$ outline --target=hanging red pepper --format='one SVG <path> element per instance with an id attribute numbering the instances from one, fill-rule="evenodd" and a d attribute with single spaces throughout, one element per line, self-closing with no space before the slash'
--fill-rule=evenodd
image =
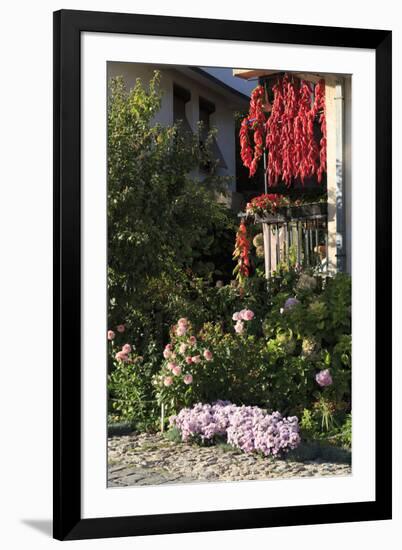
<path id="1" fill-rule="evenodd" d="M 259 161 L 263 153 L 264 148 L 265 128 L 266 117 L 264 113 L 264 102 L 265 92 L 264 87 L 259 85 L 252 91 L 248 116 L 243 119 L 239 133 L 241 150 L 241 156 L 243 163 L 249 170 L 250 177 L 256 173 Z M 254 151 L 251 145 L 250 134 L 253 130 Z"/>
<path id="2" fill-rule="evenodd" d="M 247 117 L 242 120 L 240 131 L 239 134 L 240 138 L 241 156 L 242 161 L 244 166 L 250 169 L 252 164 L 253 156 L 253 150 L 250 144 L 248 123 L 248 119 Z"/>
<path id="3" fill-rule="evenodd" d="M 313 108 L 314 116 L 319 115 L 319 120 L 322 136 L 320 141 L 319 160 L 319 166 L 317 172 L 317 179 L 319 183 L 322 181 L 322 175 L 327 169 L 327 137 L 326 124 L 325 101 L 325 82 L 322 78 L 317 84 L 315 88 L 315 99 Z"/>
<path id="4" fill-rule="evenodd" d="M 266 124 L 266 145 L 268 152 L 268 161 L 267 165 L 268 175 L 268 181 L 269 185 L 276 185 L 282 172 L 282 160 L 281 137 L 281 128 L 284 109 L 284 98 L 283 81 L 278 81 L 273 87 L 274 99 L 271 114 Z"/>
<path id="5" fill-rule="evenodd" d="M 286 74 L 283 80 L 284 100 L 284 109 L 282 119 L 281 144 L 282 152 L 282 178 L 288 187 L 291 185 L 292 179 L 296 177 L 298 169 L 298 167 L 295 161 L 295 139 L 294 132 L 295 120 L 298 110 L 298 94 L 294 82 L 289 80 Z"/>
<path id="6" fill-rule="evenodd" d="M 318 168 L 318 159 L 319 157 L 318 146 L 314 136 L 314 113 L 311 107 L 312 92 L 308 83 L 302 80 L 299 92 L 299 107 L 298 114 L 295 120 L 295 143 L 296 149 L 295 162 L 298 166 L 295 177 L 299 177 L 303 184 L 306 177 L 310 177 L 316 173 Z"/>
<path id="7" fill-rule="evenodd" d="M 303 184 L 305 179 L 316 175 L 318 183 L 322 181 L 323 174 L 326 170 L 327 157 L 326 152 L 327 139 L 326 134 L 325 101 L 325 81 L 321 79 L 315 87 L 313 106 L 312 101 L 313 92 L 308 82 L 291 79 L 286 75 L 272 87 L 274 99 L 270 116 L 267 120 L 264 107 L 265 93 L 263 86 L 259 86 L 252 92 L 248 116 L 242 122 L 240 132 L 241 156 L 243 163 L 249 170 L 249 175 L 253 176 L 256 172 L 259 161 L 264 152 L 264 146 L 267 151 L 267 177 L 269 186 L 274 186 L 281 180 L 289 187 L 294 180 L 299 178 Z M 322 136 L 318 144 L 315 137 L 314 124 L 317 116 Z"/>
<path id="8" fill-rule="evenodd" d="M 245 280 L 250 274 L 250 260 L 249 256 L 250 246 L 250 242 L 247 235 L 247 228 L 244 220 L 241 220 L 239 228 L 237 232 L 236 237 L 235 249 L 233 255 L 233 259 L 237 260 L 237 265 L 233 271 L 240 285 L 243 285 Z"/>

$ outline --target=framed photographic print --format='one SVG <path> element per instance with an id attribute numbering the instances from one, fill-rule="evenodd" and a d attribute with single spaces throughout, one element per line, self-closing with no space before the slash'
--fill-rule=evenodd
<path id="1" fill-rule="evenodd" d="M 60 540 L 387 519 L 391 516 L 391 31 L 61 10 L 54 14 L 54 534 Z"/>

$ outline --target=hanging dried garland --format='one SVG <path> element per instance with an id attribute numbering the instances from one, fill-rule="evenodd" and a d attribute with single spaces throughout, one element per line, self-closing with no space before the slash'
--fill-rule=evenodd
<path id="1" fill-rule="evenodd" d="M 236 235 L 236 240 L 235 247 L 233 255 L 233 259 L 238 261 L 233 273 L 241 286 L 245 280 L 249 276 L 250 272 L 250 260 L 249 256 L 250 246 L 250 241 L 247 234 L 247 227 L 244 221 L 245 220 L 241 220 L 239 228 Z"/>
<path id="2" fill-rule="evenodd" d="M 240 135 L 241 156 L 243 163 L 249 170 L 250 177 L 254 175 L 257 169 L 258 163 L 263 154 L 264 148 L 264 141 L 266 118 L 263 107 L 264 103 L 265 92 L 264 87 L 260 85 L 255 88 L 252 92 L 248 116 L 244 118 L 241 124 Z M 254 148 L 252 147 L 250 139 L 250 130 L 253 131 Z"/>
<path id="3" fill-rule="evenodd" d="M 298 114 L 295 121 L 295 142 L 298 154 L 295 159 L 296 168 L 294 177 L 299 177 L 303 184 L 306 178 L 310 177 L 317 173 L 319 156 L 319 152 L 318 145 L 314 136 L 314 124 L 315 114 L 311 106 L 312 91 L 308 82 L 302 81 L 299 92 L 299 105 Z"/>
<path id="4" fill-rule="evenodd" d="M 313 91 L 308 82 L 304 81 L 296 82 L 286 75 L 272 87 L 274 97 L 271 114 L 268 119 L 264 111 L 265 91 L 261 84 L 252 92 L 249 114 L 241 123 L 240 135 L 241 155 L 243 163 L 249 170 L 250 177 L 254 175 L 265 147 L 268 153 L 267 160 L 267 177 L 269 186 L 275 186 L 281 179 L 288 187 L 298 177 L 303 184 L 306 178 L 316 175 L 318 183 L 322 181 L 323 174 L 326 170 L 326 129 L 325 106 L 325 84 L 322 79 L 315 87 L 315 98 L 312 106 Z M 322 137 L 318 145 L 314 135 L 314 122 L 317 116 L 321 129 Z M 251 140 L 251 130 L 253 134 Z"/>
<path id="5" fill-rule="evenodd" d="M 321 129 L 322 137 L 320 141 L 320 148 L 319 157 L 320 163 L 317 172 L 317 176 L 318 182 L 321 182 L 323 173 L 327 171 L 327 130 L 326 126 L 325 103 L 325 84 L 324 80 L 320 80 L 317 84 L 315 88 L 315 99 L 313 107 L 314 116 L 319 115 L 319 121 Z"/>

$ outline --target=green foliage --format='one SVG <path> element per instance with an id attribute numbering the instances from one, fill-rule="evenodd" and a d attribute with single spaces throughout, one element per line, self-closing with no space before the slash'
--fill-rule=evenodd
<path id="1" fill-rule="evenodd" d="M 307 442 L 303 441 L 296 449 L 290 451 L 287 456 L 287 460 L 294 461 L 294 460 L 303 462 L 315 460 L 351 464 L 351 454 L 348 449 L 340 448 L 332 444 L 330 444 L 324 441 L 316 440 Z"/>
<path id="2" fill-rule="evenodd" d="M 180 430 L 175 426 L 173 426 L 165 433 L 165 437 L 170 441 L 176 443 L 180 443 L 182 442 L 182 438 Z"/>
<path id="3" fill-rule="evenodd" d="M 341 273 L 324 279 L 303 273 L 299 277 L 289 273 L 288 280 L 274 281 L 271 290 L 271 305 L 263 323 L 264 334 L 269 340 L 269 347 L 276 365 L 277 377 L 275 383 L 276 389 L 283 388 L 276 394 L 284 396 L 282 403 L 276 398 L 277 405 L 287 408 L 286 403 L 291 403 L 293 414 L 302 414 L 304 408 L 308 408 L 314 399 L 319 399 L 320 391 L 313 376 L 322 369 L 329 369 L 334 383 L 323 390 L 329 400 L 341 404 L 345 411 L 349 410 L 351 405 L 351 281 L 349 276 Z M 297 298 L 298 303 L 289 309 L 285 308 L 287 298 Z"/>
<path id="4" fill-rule="evenodd" d="M 108 266 L 109 328 L 125 322 L 128 338 L 146 358 L 155 345 L 160 351 L 169 326 L 173 321 L 170 312 L 174 300 L 191 304 L 192 290 L 187 278 L 201 276 L 210 282 L 219 278 L 227 279 L 232 270 L 231 247 L 235 232 L 234 217 L 227 208 L 216 200 L 218 192 L 224 194 L 229 178 L 217 177 L 214 170 L 215 162 L 211 155 L 212 132 L 200 147 L 201 131 L 191 134 L 182 132 L 178 124 L 166 127 L 155 123 L 154 119 L 161 105 L 161 93 L 159 87 L 159 76 L 156 72 L 147 87 L 138 79 L 134 88 L 128 92 L 121 78 L 111 79 L 108 109 Z M 194 175 L 201 164 L 211 166 L 210 172 L 201 181 Z"/>
<path id="5" fill-rule="evenodd" d="M 159 413 L 159 409 L 156 402 L 152 397 L 152 387 L 151 382 L 152 376 L 157 367 L 152 362 L 144 363 L 143 358 L 132 354 L 129 361 L 125 362 L 114 360 L 112 369 L 108 377 L 109 402 L 112 414 L 117 416 L 120 422 L 127 422 L 141 430 L 146 430 L 154 428 Z M 111 354 L 114 354 L 114 347 L 111 343 Z"/>
<path id="6" fill-rule="evenodd" d="M 346 449 L 351 449 L 352 439 L 352 419 L 351 414 L 345 414 L 341 407 L 337 409 L 337 404 L 326 400 L 321 396 L 320 400 L 313 404 L 313 409 L 304 409 L 300 424 L 302 432 L 303 439 L 308 442 L 321 441 L 332 445 L 336 444 Z"/>
<path id="7" fill-rule="evenodd" d="M 177 412 L 182 406 L 189 406 L 197 402 L 211 402 L 222 398 L 238 404 L 253 404 L 272 410 L 279 410 L 282 414 L 297 415 L 301 418 L 304 432 L 309 439 L 317 438 L 319 434 L 325 438 L 338 434 L 344 418 L 351 408 L 351 336 L 342 332 L 350 329 L 350 301 L 347 297 L 350 287 L 347 276 L 339 275 L 325 281 L 303 274 L 289 272 L 271 283 L 267 290 L 265 282 L 256 277 L 249 279 L 243 290 L 229 284 L 221 288 L 207 287 L 198 279 L 192 281 L 194 293 L 192 307 L 186 308 L 182 302 L 174 303 L 172 309 L 193 319 L 191 336 L 197 336 L 197 343 L 191 350 L 191 355 L 202 355 L 205 348 L 213 351 L 213 359 L 196 365 L 187 365 L 178 350 L 180 344 L 188 341 L 189 333 L 182 337 L 172 337 L 171 343 L 175 354 L 174 363 L 181 367 L 183 376 L 186 372 L 193 376 L 193 383 L 186 387 L 181 378 L 173 376 L 171 385 L 164 386 L 163 379 L 172 374 L 167 370 L 168 360 L 164 362 L 156 383 L 160 402 L 164 402 L 171 412 Z M 247 323 L 243 335 L 234 331 L 233 313 L 245 308 L 253 310 L 256 317 Z M 329 368 L 334 383 L 322 389 L 315 380 L 316 373 Z M 327 310 L 337 298 L 344 304 L 343 312 Z M 300 302 L 284 311 L 285 301 L 296 294 Z M 201 325 L 203 319 L 209 320 Z"/>
<path id="8" fill-rule="evenodd" d="M 348 414 L 345 419 L 343 424 L 340 429 L 338 436 L 338 440 L 341 444 L 343 446 L 350 449 L 352 445 L 352 418 L 351 414 Z"/>

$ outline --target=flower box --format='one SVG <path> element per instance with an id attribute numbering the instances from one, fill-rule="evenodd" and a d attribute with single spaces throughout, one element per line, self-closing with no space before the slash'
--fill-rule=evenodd
<path id="1" fill-rule="evenodd" d="M 300 219 L 327 216 L 327 202 L 322 202 L 318 203 L 305 204 L 298 206 L 289 206 L 282 209 L 281 210 L 286 218 L 290 220 L 293 219 Z"/>

